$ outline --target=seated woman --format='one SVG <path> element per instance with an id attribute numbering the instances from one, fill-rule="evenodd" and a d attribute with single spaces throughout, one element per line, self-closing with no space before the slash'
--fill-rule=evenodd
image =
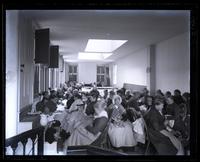
<path id="1" fill-rule="evenodd" d="M 189 150 L 190 136 L 190 117 L 191 116 L 187 115 L 187 108 L 185 104 L 180 104 L 179 107 L 179 113 L 177 118 L 176 119 L 172 129 L 175 131 L 175 136 L 177 136 L 182 143 L 184 148 L 187 150 Z"/>
<path id="2" fill-rule="evenodd" d="M 146 136 L 144 128 L 144 119 L 142 117 L 142 113 L 140 111 L 136 111 L 136 109 L 131 107 L 130 106 L 127 110 L 127 116 L 130 122 L 132 122 L 133 129 L 134 133 L 134 136 L 137 142 L 144 144 L 145 144 L 145 136 Z"/>
<path id="3" fill-rule="evenodd" d="M 109 107 L 107 111 L 109 112 L 111 118 L 111 122 L 109 126 L 108 133 L 112 146 L 117 148 L 122 147 L 129 147 L 137 145 L 132 128 L 132 125 L 130 121 L 122 121 L 123 116 L 126 112 L 124 108 L 121 104 L 122 99 L 121 98 L 119 95 L 115 95 L 113 98 L 113 104 Z"/>
<path id="4" fill-rule="evenodd" d="M 176 119 L 178 117 L 179 111 L 178 105 L 174 102 L 174 100 L 173 96 L 166 98 L 167 105 L 166 107 L 165 114 L 167 115 L 171 115 L 167 118 L 170 119 Z"/>
<path id="5" fill-rule="evenodd" d="M 106 101 L 107 101 L 107 107 L 109 107 L 112 103 L 113 95 L 114 97 L 115 93 L 112 89 L 109 93 L 109 95 Z"/>
<path id="6" fill-rule="evenodd" d="M 92 120 L 92 118 L 88 116 L 84 113 L 84 106 L 83 102 L 78 102 L 74 101 L 74 105 L 75 104 L 72 108 L 74 108 L 69 110 L 67 108 L 63 113 L 56 116 L 56 119 L 60 121 L 61 125 L 61 128 L 67 132 L 70 133 L 72 133 L 74 129 L 78 124 L 82 122 L 84 123 L 86 121 L 91 122 Z"/>
<path id="7" fill-rule="evenodd" d="M 83 103 L 81 95 L 77 94 L 75 94 L 74 97 L 74 101 L 70 107 L 69 110 L 69 112 L 76 111 L 78 110 L 77 105 L 81 105 L 85 104 Z"/>
<path id="8" fill-rule="evenodd" d="M 95 111 L 94 110 L 94 105 L 97 101 L 99 96 L 99 94 L 98 90 L 92 90 L 89 95 L 88 102 L 87 100 L 87 105 L 85 111 L 85 113 L 89 116 L 90 115 L 94 115 Z"/>
<path id="9" fill-rule="evenodd" d="M 59 121 L 55 121 L 54 119 L 54 115 L 50 108 L 46 106 L 44 106 L 43 109 L 42 114 L 40 116 L 40 125 L 44 126 L 45 128 L 45 141 L 49 142 L 50 144 L 56 140 L 56 138 L 60 138 L 60 129 L 59 125 L 60 127 L 60 123 Z"/>
<path id="10" fill-rule="evenodd" d="M 164 105 L 164 101 L 162 97 L 159 97 L 155 99 L 155 107 L 152 107 L 148 113 L 148 114 L 145 115 L 144 118 L 147 124 L 148 129 L 151 143 L 153 144 L 157 151 L 159 155 L 183 155 L 183 148 L 181 143 L 172 133 L 168 128 L 170 128 L 167 126 L 168 122 L 168 121 L 165 120 L 165 117 L 162 112 Z"/>
<path id="11" fill-rule="evenodd" d="M 42 100 L 38 102 L 37 101 L 36 108 L 37 113 L 38 112 L 42 112 L 45 105 L 49 100 L 49 96 L 47 91 L 46 91 L 42 93 Z"/>
<path id="12" fill-rule="evenodd" d="M 92 124 L 89 120 L 81 121 L 77 122 L 76 125 L 71 133 L 71 136 L 65 141 L 65 145 L 66 147 L 68 146 L 85 145 L 89 145 L 98 138 L 102 131 L 103 131 L 107 124 L 108 118 L 107 112 L 104 110 L 106 106 L 106 103 L 103 101 L 99 101 L 94 105 L 95 115 L 92 122 Z"/>
<path id="13" fill-rule="evenodd" d="M 182 98 L 184 99 L 187 109 L 187 114 L 190 114 L 190 93 L 186 92 L 184 94 L 183 92 Z"/>

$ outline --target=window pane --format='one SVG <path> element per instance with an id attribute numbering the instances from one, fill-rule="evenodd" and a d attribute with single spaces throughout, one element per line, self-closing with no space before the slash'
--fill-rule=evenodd
<path id="1" fill-rule="evenodd" d="M 104 74 L 105 72 L 103 65 L 101 68 L 101 74 Z"/>
<path id="2" fill-rule="evenodd" d="M 101 82 L 104 82 L 104 75 L 101 75 Z"/>
<path id="3" fill-rule="evenodd" d="M 77 75 L 69 75 L 69 81 L 77 81 Z"/>
<path id="4" fill-rule="evenodd" d="M 101 73 L 100 72 L 100 68 L 101 67 L 97 66 L 97 74 Z"/>
<path id="5" fill-rule="evenodd" d="M 106 67 L 106 74 L 109 75 L 109 67 Z"/>
<path id="6" fill-rule="evenodd" d="M 74 69 L 73 73 L 77 73 L 77 66 L 74 66 Z"/>
<path id="7" fill-rule="evenodd" d="M 35 66 L 35 70 L 34 79 L 34 97 L 38 97 L 37 96 L 39 92 L 39 67 L 37 66 Z"/>
<path id="8" fill-rule="evenodd" d="M 51 88 L 55 88 L 53 87 L 54 85 L 54 70 L 52 68 L 51 73 Z"/>
<path id="9" fill-rule="evenodd" d="M 100 82 L 100 77 L 101 76 L 97 75 L 97 82 Z"/>
<path id="10" fill-rule="evenodd" d="M 72 73 L 72 66 L 69 66 L 69 73 Z"/>
<path id="11" fill-rule="evenodd" d="M 74 81 L 77 81 L 77 75 L 74 75 Z"/>
<path id="12" fill-rule="evenodd" d="M 71 75 L 69 75 L 69 81 L 73 81 L 73 76 Z"/>

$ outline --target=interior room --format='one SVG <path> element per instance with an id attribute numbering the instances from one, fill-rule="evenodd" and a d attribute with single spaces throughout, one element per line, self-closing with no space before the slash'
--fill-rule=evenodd
<path id="1" fill-rule="evenodd" d="M 5 155 L 56 155 L 60 156 L 73 155 L 190 155 L 190 130 L 189 126 L 190 118 L 190 10 L 185 10 L 6 10 L 5 21 L 6 77 L 5 92 Z"/>

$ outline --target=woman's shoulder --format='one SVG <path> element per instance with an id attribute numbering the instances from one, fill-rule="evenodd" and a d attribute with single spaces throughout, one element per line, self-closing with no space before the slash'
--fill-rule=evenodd
<path id="1" fill-rule="evenodd" d="M 103 125 L 106 123 L 107 123 L 108 119 L 108 118 L 104 116 L 101 117 L 95 118 L 94 123 L 96 125 L 100 125 L 98 124 Z"/>
<path id="2" fill-rule="evenodd" d="M 108 113 L 104 110 L 97 116 L 95 116 L 95 119 L 100 118 L 104 118 L 102 117 L 107 118 L 108 118 Z"/>
<path id="3" fill-rule="evenodd" d="M 120 104 L 119 107 L 119 108 L 123 113 L 125 110 L 124 106 Z"/>

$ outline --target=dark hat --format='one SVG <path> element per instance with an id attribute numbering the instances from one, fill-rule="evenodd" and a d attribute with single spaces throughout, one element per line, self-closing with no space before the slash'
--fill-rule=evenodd
<path id="1" fill-rule="evenodd" d="M 99 94 L 98 90 L 92 90 L 89 95 L 97 98 L 99 95 Z"/>
<path id="2" fill-rule="evenodd" d="M 163 97 L 156 97 L 155 99 L 155 103 L 164 103 L 165 101 Z"/>

